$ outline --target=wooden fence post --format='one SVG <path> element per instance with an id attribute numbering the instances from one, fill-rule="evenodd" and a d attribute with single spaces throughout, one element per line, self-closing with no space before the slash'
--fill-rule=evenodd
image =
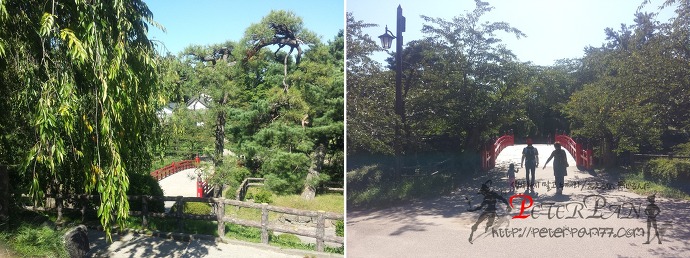
<path id="1" fill-rule="evenodd" d="M 148 211 L 147 202 L 148 196 L 144 195 L 141 196 L 142 212 L 142 227 L 143 229 L 147 229 L 148 224 L 147 219 L 148 215 Z"/>
<path id="2" fill-rule="evenodd" d="M 183 199 L 182 201 L 183 196 L 177 196 L 177 202 L 176 200 L 177 210 L 177 216 L 178 228 L 179 232 L 183 232 L 184 231 L 182 218 L 183 216 L 184 210 L 184 206 Z"/>
<path id="3" fill-rule="evenodd" d="M 225 236 L 225 225 L 224 221 L 225 209 L 225 201 L 224 203 L 225 198 L 221 197 L 222 198 L 214 198 L 214 202 L 217 204 L 216 207 L 217 222 L 218 230 L 217 228 L 218 234 L 218 236 L 222 238 L 223 237 Z"/>
<path id="4" fill-rule="evenodd" d="M 324 247 L 325 227 L 325 219 L 324 214 L 325 216 L 325 211 L 320 210 L 318 211 L 317 222 L 317 227 L 316 236 L 317 234 L 316 243 L 316 247 L 317 251 L 322 252 L 324 251 Z"/>
<path id="5" fill-rule="evenodd" d="M 262 213 L 261 220 L 261 240 L 263 244 L 268 244 L 269 242 L 269 236 L 267 226 L 268 228 L 268 212 L 267 208 L 268 204 L 266 203 L 262 203 L 262 207 L 261 209 Z"/>
<path id="6" fill-rule="evenodd" d="M 85 222 L 85 218 L 87 202 L 86 195 L 81 195 L 79 196 L 81 207 L 81 222 L 83 223 Z"/>
<path id="7" fill-rule="evenodd" d="M 58 226 L 60 229 L 63 223 L 63 200 L 62 196 L 60 192 L 58 192 L 55 196 L 55 201 L 57 213 L 56 223 Z"/>

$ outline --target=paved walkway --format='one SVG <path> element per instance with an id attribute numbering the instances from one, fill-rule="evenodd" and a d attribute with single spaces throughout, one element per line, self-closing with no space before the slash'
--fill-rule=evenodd
<path id="1" fill-rule="evenodd" d="M 513 162 L 519 167 L 521 152 L 525 145 L 507 147 L 498 157 L 498 167 L 446 196 L 428 200 L 417 201 L 401 206 L 378 210 L 354 211 L 348 209 L 347 224 L 347 257 L 574 257 L 690 257 L 690 228 L 688 222 L 690 202 L 657 198 L 656 202 L 662 213 L 657 217 L 662 244 L 658 244 L 656 237 L 647 245 L 647 217 L 644 212 L 648 204 L 647 198 L 618 188 L 617 179 L 578 170 L 571 159 L 563 197 L 555 196 L 555 189 L 546 186 L 548 182 L 553 183 L 553 171 L 551 167 L 537 169 L 536 176 L 540 184 L 531 195 L 534 201 L 533 207 L 526 210 L 527 219 L 511 219 L 520 209 L 507 213 L 505 204 L 498 202 L 498 216 L 492 230 L 485 231 L 486 221 L 482 222 L 473 236 L 473 242 L 468 241 L 473 226 L 478 220 L 481 211 L 469 212 L 468 208 L 478 206 L 483 200 L 482 195 L 477 194 L 479 188 L 488 178 L 493 180 L 492 190 L 501 191 L 507 199 L 514 193 L 508 193 L 505 173 L 508 163 Z M 540 164 L 544 164 L 554 147 L 545 145 L 535 145 L 539 151 Z M 522 168 L 516 178 L 524 182 L 525 174 Z M 513 201 L 518 209 L 521 198 Z M 628 230 L 638 230 L 627 236 Z M 595 234 L 597 230 L 602 234 Z"/>
<path id="2" fill-rule="evenodd" d="M 105 240 L 105 236 L 103 232 L 99 231 L 89 230 L 89 238 L 91 246 L 91 257 L 135 258 L 136 257 L 173 257 L 177 258 L 186 257 L 235 257 L 258 258 L 292 258 L 315 257 L 341 257 L 343 256 L 317 253 L 309 251 L 305 251 L 288 249 L 283 249 L 276 247 L 230 240 L 225 243 L 216 242 L 207 240 L 180 241 L 130 233 L 122 236 L 113 233 L 113 243 L 107 244 Z"/>

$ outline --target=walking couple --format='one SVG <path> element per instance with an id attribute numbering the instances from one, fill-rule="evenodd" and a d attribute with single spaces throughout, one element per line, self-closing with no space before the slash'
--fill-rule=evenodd
<path id="1" fill-rule="evenodd" d="M 560 143 L 557 142 L 553 144 L 555 149 L 545 163 L 542 169 L 545 169 L 546 165 L 554 158 L 554 165 L 553 163 L 554 170 L 555 182 L 557 190 L 556 194 L 561 196 L 564 184 L 564 177 L 567 176 L 567 166 L 568 168 L 567 156 L 565 152 L 561 147 Z M 535 171 L 539 164 L 538 151 L 532 144 L 532 140 L 527 138 L 527 144 L 528 146 L 523 149 L 521 163 L 522 168 L 524 163 L 526 174 L 526 183 L 530 191 L 534 193 L 535 175 Z"/>

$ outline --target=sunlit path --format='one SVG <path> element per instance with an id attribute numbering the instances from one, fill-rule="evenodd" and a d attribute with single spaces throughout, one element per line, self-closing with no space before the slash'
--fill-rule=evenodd
<path id="1" fill-rule="evenodd" d="M 553 145 L 539 144 L 533 145 L 538 149 L 540 165 L 535 174 L 537 185 L 531 195 L 535 209 L 528 208 L 524 213 L 531 216 L 525 219 L 512 219 L 519 211 L 521 197 L 516 198 L 514 211 L 508 212 L 505 204 L 498 202 L 495 222 L 492 229 L 514 232 L 529 230 L 530 234 L 501 236 L 490 230 L 484 231 L 487 221 L 481 222 L 471 244 L 468 240 L 473 226 L 478 220 L 482 211 L 471 212 L 467 210 L 476 207 L 482 202 L 482 195 L 477 194 L 481 184 L 491 179 L 491 188 L 507 199 L 511 196 L 525 191 L 524 186 L 515 193 L 508 192 L 506 172 L 509 163 L 513 163 L 519 168 L 522 150 L 525 144 L 506 147 L 496 158 L 496 168 L 475 174 L 470 182 L 461 185 L 453 192 L 445 196 L 429 199 L 413 201 L 407 204 L 388 208 L 364 210 L 348 210 L 347 223 L 347 254 L 352 257 L 473 257 L 466 254 L 475 254 L 479 257 L 529 257 L 541 255 L 559 254 L 565 257 L 690 257 L 690 234 L 686 221 L 690 213 L 687 201 L 656 198 L 656 203 L 661 210 L 658 220 L 658 226 L 662 236 L 663 244 L 657 244 L 654 238 L 651 244 L 644 244 L 648 235 L 615 237 L 630 230 L 647 230 L 645 208 L 648 204 L 647 196 L 638 195 L 618 186 L 618 182 L 603 175 L 578 169 L 572 156 L 568 153 L 568 174 L 565 178 L 564 195 L 556 196 L 555 189 L 545 186 L 554 181 L 552 162 L 542 170 L 543 165 L 554 149 Z M 585 235 L 585 231 L 594 228 L 606 230 L 602 235 Z M 577 234 L 548 234 L 565 228 L 577 230 Z M 516 180 L 525 180 L 525 171 L 523 167 L 516 175 Z M 600 205 L 598 209 L 594 210 L 593 205 Z M 583 235 L 578 235 L 582 228 Z"/>
<path id="2" fill-rule="evenodd" d="M 159 184 L 163 190 L 165 196 L 177 196 L 192 197 L 196 197 L 197 191 L 197 176 L 195 172 L 198 169 L 196 168 L 189 169 L 183 170 L 177 173 L 167 177 L 159 181 Z"/>
<path id="3" fill-rule="evenodd" d="M 196 172 L 198 168 L 192 168 L 190 169 L 182 170 L 159 181 L 159 184 L 163 190 L 164 196 L 174 196 L 193 197 L 197 197 L 197 177 Z M 165 203 L 165 208 L 170 208 L 175 202 L 169 201 Z"/>
<path id="4" fill-rule="evenodd" d="M 507 167 L 509 163 L 514 163 L 518 168 L 521 160 L 522 152 L 523 148 L 528 146 L 525 144 L 517 144 L 515 145 L 506 147 L 496 158 L 496 163 L 497 167 Z M 545 163 L 551 153 L 554 149 L 554 145 L 540 144 L 532 144 L 538 150 L 539 156 L 539 160 L 540 168 Z M 568 162 L 571 166 L 575 166 L 575 159 L 566 151 Z M 551 161 L 547 166 L 547 168 L 552 167 L 554 161 Z"/>

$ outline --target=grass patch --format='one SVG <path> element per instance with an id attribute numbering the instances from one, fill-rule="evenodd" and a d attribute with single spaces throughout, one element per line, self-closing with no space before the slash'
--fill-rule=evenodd
<path id="1" fill-rule="evenodd" d="M 56 230 L 53 224 L 49 222 L 49 217 L 41 213 L 26 211 L 20 211 L 11 214 L 10 220 L 7 224 L 1 225 L 3 230 L 0 233 L 0 242 L 2 242 L 15 254 L 22 257 L 69 257 L 67 252 L 63 243 L 63 237 L 69 228 L 67 227 L 61 230 Z"/>
<path id="2" fill-rule="evenodd" d="M 356 207 L 360 208 L 373 207 L 380 207 L 420 198 L 425 198 L 437 196 L 448 193 L 452 191 L 453 185 L 452 179 L 447 175 L 439 173 L 433 175 L 395 178 L 391 176 L 393 173 L 390 168 L 386 168 L 382 165 L 369 165 L 357 169 L 353 171 L 348 172 L 347 182 L 348 190 L 347 202 L 349 207 Z"/>
<path id="3" fill-rule="evenodd" d="M 261 229 L 239 225 L 233 224 L 227 224 L 226 227 L 226 232 L 225 236 L 228 238 L 233 239 L 250 242 L 259 243 L 261 242 Z"/>
<path id="4" fill-rule="evenodd" d="M 623 175 L 623 180 L 626 184 L 630 184 L 638 186 L 646 186 L 644 187 L 636 187 L 628 189 L 630 191 L 644 196 L 648 196 L 655 193 L 659 196 L 667 198 L 687 200 L 690 200 L 690 195 L 683 191 L 679 189 L 670 186 L 645 179 L 642 172 L 634 172 Z"/>
<path id="5" fill-rule="evenodd" d="M 293 208 L 303 210 L 322 210 L 327 212 L 342 213 L 344 212 L 344 198 L 343 194 L 337 193 L 327 193 L 318 195 L 312 200 L 307 200 L 303 199 L 300 195 L 289 195 L 275 196 L 273 205 L 277 206 Z"/>

